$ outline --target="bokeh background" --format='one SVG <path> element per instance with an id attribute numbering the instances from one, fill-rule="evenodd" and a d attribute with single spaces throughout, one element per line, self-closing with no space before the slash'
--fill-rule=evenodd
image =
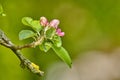
<path id="1" fill-rule="evenodd" d="M 28 16 L 39 20 L 40 16 L 45 16 L 50 20 L 54 18 L 58 18 L 61 22 L 59 27 L 64 31 L 66 35 L 62 38 L 63 42 L 63 46 L 67 49 L 73 61 L 73 68 L 69 69 L 56 55 L 51 49 L 48 53 L 41 52 L 37 46 L 35 49 L 26 49 L 22 50 L 23 54 L 29 59 L 39 65 L 40 65 L 41 71 L 42 69 L 45 73 L 44 77 L 39 77 L 31 73 L 27 70 L 25 70 L 21 69 L 19 65 L 20 63 L 16 56 L 13 53 L 13 52 L 6 48 L 2 46 L 0 46 L 0 80 L 120 80 L 120 64 L 119 66 L 120 56 L 119 54 L 120 52 L 120 0 L 0 0 L 0 4 L 2 4 L 5 12 L 7 16 L 5 17 L 0 17 L 0 29 L 2 29 L 13 42 L 18 45 L 31 42 L 28 40 L 20 41 L 18 38 L 18 34 L 20 30 L 24 29 L 28 29 L 28 27 L 24 26 L 21 22 L 22 17 Z"/>

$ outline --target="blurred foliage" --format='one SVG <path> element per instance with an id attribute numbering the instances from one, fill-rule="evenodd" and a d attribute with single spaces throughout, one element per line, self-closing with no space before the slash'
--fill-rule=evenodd
<path id="1" fill-rule="evenodd" d="M 79 54 L 84 51 L 93 50 L 93 49 L 100 50 L 109 51 L 116 47 L 120 45 L 120 21 L 120 0 L 0 0 L 0 2 L 3 6 L 4 9 L 7 16 L 5 17 L 0 17 L 0 27 L 8 36 L 14 43 L 18 44 L 22 44 L 30 42 L 31 41 L 25 40 L 23 42 L 18 40 L 18 35 L 19 31 L 23 29 L 27 29 L 24 26 L 21 22 L 22 17 L 27 16 L 29 16 L 35 19 L 39 19 L 41 15 L 42 16 L 45 16 L 49 18 L 49 20 L 53 19 L 54 18 L 58 18 L 61 22 L 60 26 L 61 28 L 66 34 L 63 38 L 63 46 L 68 50 L 70 54 L 73 59 Z M 0 58 L 0 80 L 39 80 L 39 77 L 30 73 L 29 71 L 21 69 L 18 65 L 19 61 L 16 57 L 10 50 L 5 48 L 5 47 L 0 46 L 0 53 L 1 51 Z M 41 66 L 40 68 L 45 71 L 51 64 L 59 61 L 59 59 L 55 54 L 54 55 L 52 50 L 45 54 L 42 53 L 44 52 L 40 52 L 38 47 L 34 49 L 24 49 L 23 51 L 24 55 L 30 59 L 32 61 Z M 44 80 L 45 76 L 40 79 Z"/>

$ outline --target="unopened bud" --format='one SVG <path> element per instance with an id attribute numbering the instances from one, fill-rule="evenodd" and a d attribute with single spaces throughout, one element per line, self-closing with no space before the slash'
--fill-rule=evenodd
<path id="1" fill-rule="evenodd" d="M 60 31 L 62 30 L 58 28 L 56 31 L 57 35 L 60 36 L 64 36 L 65 34 L 65 33 Z"/>
<path id="2" fill-rule="evenodd" d="M 50 26 L 56 28 L 57 28 L 60 22 L 58 21 L 60 20 L 55 19 L 51 21 L 49 25 Z"/>
<path id="3" fill-rule="evenodd" d="M 48 24 L 47 18 L 45 17 L 40 17 L 40 22 L 41 26 L 47 26 Z"/>

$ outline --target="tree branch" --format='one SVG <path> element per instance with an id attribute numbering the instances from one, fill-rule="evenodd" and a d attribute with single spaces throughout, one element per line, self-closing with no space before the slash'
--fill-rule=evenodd
<path id="1" fill-rule="evenodd" d="M 35 42 L 21 46 L 17 46 L 11 42 L 7 36 L 6 36 L 2 30 L 0 30 L 0 44 L 12 50 L 17 57 L 18 57 L 21 62 L 21 64 L 20 64 L 22 68 L 23 68 L 27 67 L 31 72 L 36 74 L 40 76 L 42 76 L 44 72 L 40 70 L 39 71 L 39 66 L 35 64 L 28 59 L 24 57 L 20 50 L 24 48 L 34 47 L 41 43 L 42 43 L 42 42 L 44 38 L 45 37 L 41 37 Z"/>

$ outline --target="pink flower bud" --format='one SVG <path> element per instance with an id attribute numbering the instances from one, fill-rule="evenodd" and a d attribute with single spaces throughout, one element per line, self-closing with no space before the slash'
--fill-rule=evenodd
<path id="1" fill-rule="evenodd" d="M 45 17 L 40 17 L 40 22 L 41 26 L 47 26 L 48 24 L 47 18 Z"/>
<path id="2" fill-rule="evenodd" d="M 58 21 L 60 20 L 55 19 L 51 21 L 49 25 L 50 26 L 56 28 L 57 28 L 60 22 Z"/>
<path id="3" fill-rule="evenodd" d="M 57 35 L 60 36 L 64 36 L 65 34 L 65 33 L 60 31 L 62 30 L 58 28 L 56 31 Z"/>

